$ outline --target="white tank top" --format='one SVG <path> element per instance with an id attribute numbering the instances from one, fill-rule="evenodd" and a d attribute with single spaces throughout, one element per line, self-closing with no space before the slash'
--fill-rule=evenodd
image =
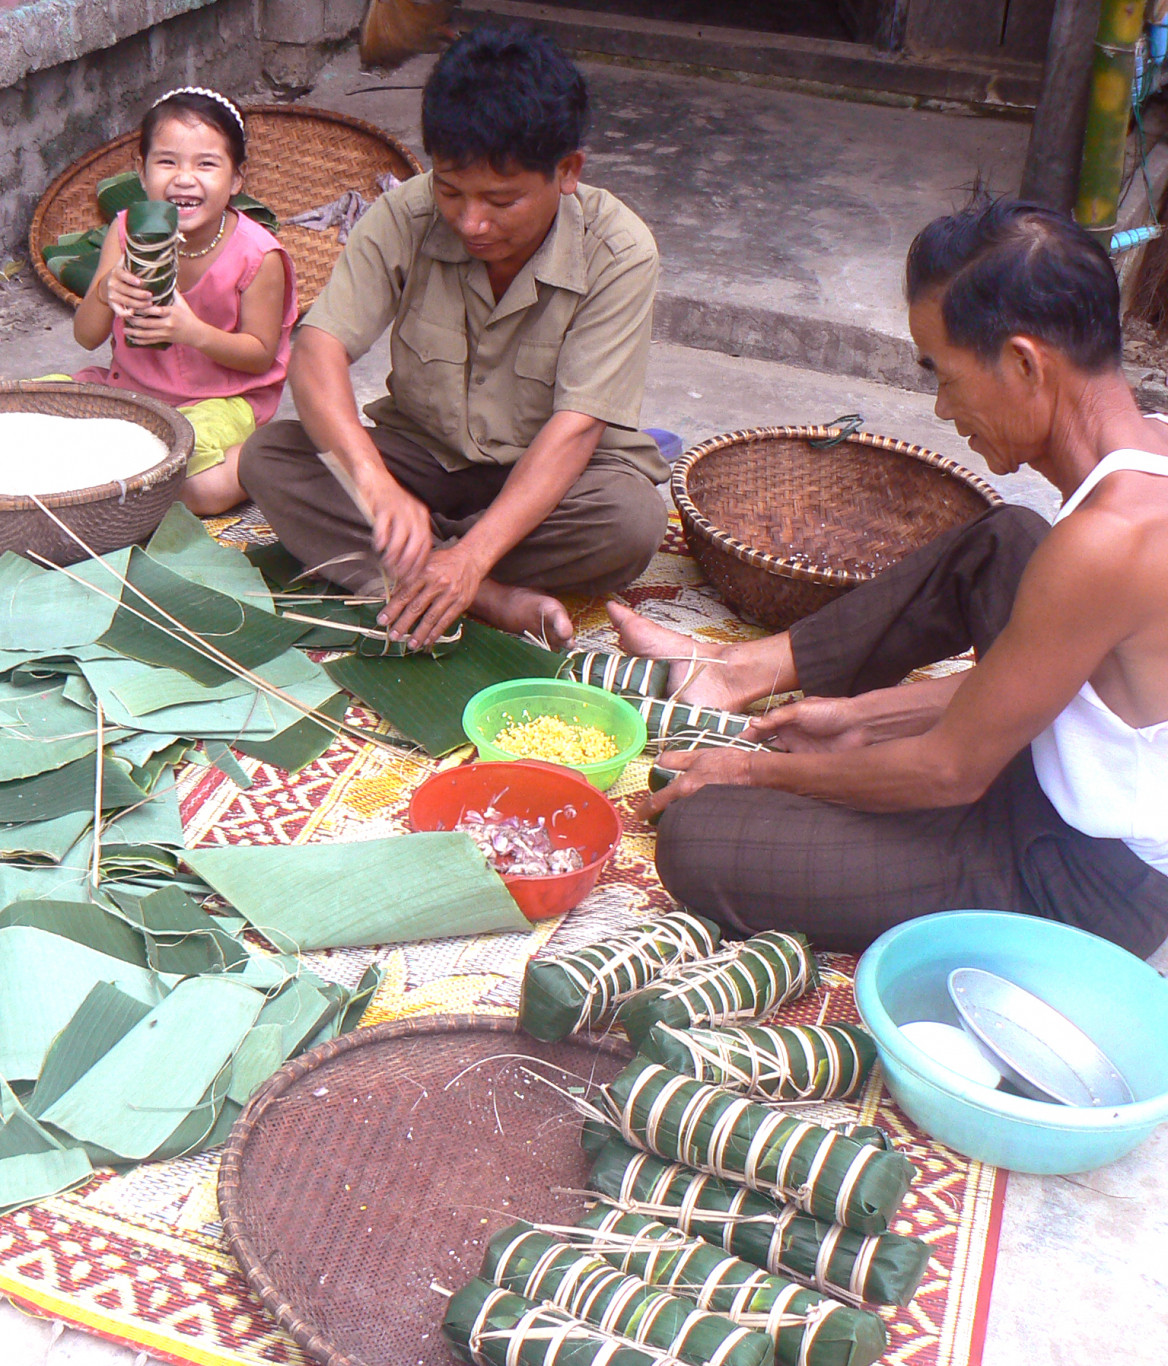
<path id="1" fill-rule="evenodd" d="M 1088 681 L 1048 728 L 1031 742 L 1033 761 L 1040 786 L 1065 822 L 1092 837 L 1121 839 L 1139 858 L 1168 876 L 1168 720 L 1140 728 L 1131 727 L 1107 707 Z M 1124 448 L 1108 454 L 1083 481 L 1060 510 L 1054 524 L 1073 513 L 1105 477 L 1117 471 L 1132 471 L 1168 477 L 1168 457 Z"/>

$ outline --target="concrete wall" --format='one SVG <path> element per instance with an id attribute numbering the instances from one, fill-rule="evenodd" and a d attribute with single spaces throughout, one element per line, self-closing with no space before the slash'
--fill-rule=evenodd
<path id="1" fill-rule="evenodd" d="M 37 201 L 54 177 L 82 153 L 135 126 L 150 103 L 169 88 L 187 84 L 210 86 L 240 101 L 263 102 L 273 96 L 262 75 L 278 85 L 309 81 L 332 48 L 349 38 L 361 18 L 362 0 L 36 0 L 15 10 L 0 11 L 0 258 L 26 255 L 28 229 Z"/>

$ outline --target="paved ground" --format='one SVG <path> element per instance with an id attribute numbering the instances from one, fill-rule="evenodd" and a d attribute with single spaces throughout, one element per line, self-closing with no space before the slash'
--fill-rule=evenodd
<path id="1" fill-rule="evenodd" d="M 678 430 L 689 444 L 717 432 L 764 422 L 818 421 L 859 410 L 870 429 L 920 442 L 979 467 L 957 436 L 935 418 L 911 361 L 899 294 L 903 249 L 925 219 L 950 207 L 978 172 L 1002 189 L 1011 188 L 1024 149 L 1025 129 L 1019 124 L 874 107 L 599 66 L 589 69 L 598 110 L 592 178 L 629 197 L 657 231 L 664 253 L 663 330 L 668 337 L 750 354 L 754 359 L 658 342 L 654 347 L 643 422 Z M 1127 1159 L 1101 1171 L 1071 1178 L 1011 1177 L 984 1366 L 1162 1366 L 1168 1353 L 1168 1129 Z M 35 286 L 0 294 L 0 378 L 78 368 L 82 354 L 71 342 L 68 312 Z M 422 58 L 385 79 L 361 74 L 345 55 L 328 70 L 308 99 L 380 123 L 418 147 L 415 105 L 427 62 Z M 69 1332 L 54 1340 L 53 1329 L 0 1304 L 0 1364 L 15 1366 L 131 1366 L 137 1354 Z M 1017 476 L 1001 486 L 1009 495 L 1051 515 L 1054 493 L 1036 477 Z M 380 392 L 384 360 L 381 348 L 357 368 L 360 397 Z"/>

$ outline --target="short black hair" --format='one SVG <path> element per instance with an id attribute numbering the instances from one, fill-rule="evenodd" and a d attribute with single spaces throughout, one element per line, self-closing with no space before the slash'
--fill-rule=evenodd
<path id="1" fill-rule="evenodd" d="M 238 173 L 246 162 L 246 143 L 244 130 L 226 105 L 214 97 L 192 89 L 184 89 L 173 92 L 152 106 L 143 119 L 139 136 L 139 154 L 144 162 L 147 158 L 159 126 L 165 119 L 176 118 L 186 123 L 201 122 L 220 131 L 226 140 L 233 167 Z"/>
<path id="2" fill-rule="evenodd" d="M 520 26 L 481 26 L 462 36 L 441 55 L 424 87 L 422 102 L 423 145 L 428 155 L 449 160 L 461 168 L 483 161 L 500 174 L 517 167 L 551 176 L 561 159 L 581 148 L 589 123 L 588 91 L 583 75 L 549 36 Z"/>
<path id="3" fill-rule="evenodd" d="M 942 290 L 941 313 L 950 343 L 973 350 L 983 361 L 995 361 L 1010 336 L 1026 335 L 1056 348 L 1084 372 L 1094 374 L 1119 367 L 1122 351 L 1119 286 L 1114 269 L 1104 248 L 1069 217 L 1037 204 L 1004 198 L 992 199 L 979 190 L 964 210 L 932 220 L 917 236 L 908 251 L 905 289 L 910 305 L 934 290 Z"/>

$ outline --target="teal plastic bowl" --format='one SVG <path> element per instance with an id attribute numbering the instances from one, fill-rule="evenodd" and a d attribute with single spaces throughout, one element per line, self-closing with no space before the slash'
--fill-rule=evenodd
<path id="1" fill-rule="evenodd" d="M 615 783 L 629 761 L 643 751 L 647 740 L 646 723 L 636 708 L 625 699 L 599 688 L 569 680 L 538 678 L 513 680 L 491 686 L 474 695 L 463 710 L 462 725 L 467 738 L 477 747 L 480 760 L 513 762 L 517 756 L 494 745 L 494 739 L 504 728 L 546 715 L 556 717 L 566 722 L 593 726 L 614 738 L 619 752 L 610 759 L 593 764 L 569 765 L 603 791 Z"/>
<path id="2" fill-rule="evenodd" d="M 889 1092 L 904 1112 L 931 1136 L 962 1154 L 1012 1170 L 1042 1174 L 1062 1174 L 1092 1170 L 1121 1157 L 1147 1138 L 1168 1115 L 1168 982 L 1145 962 L 1108 941 L 1060 923 L 1012 913 L 972 910 L 937 913 L 910 921 L 885 933 L 861 956 L 854 990 L 861 1018 L 875 1039 Z M 977 967 L 999 974 L 1045 1000 L 1085 1031 L 1122 1071 L 1137 1099 L 1131 1104 L 1095 1109 L 1035 1101 L 974 1083 L 938 1064 L 903 1036 L 898 1026 L 912 1021 L 933 1020 L 959 1026 L 961 1022 L 947 991 L 947 975 L 957 967 Z"/>

